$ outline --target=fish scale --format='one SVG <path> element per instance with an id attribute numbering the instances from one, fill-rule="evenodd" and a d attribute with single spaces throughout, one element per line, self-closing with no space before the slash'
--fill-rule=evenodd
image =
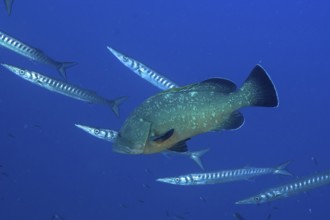
<path id="1" fill-rule="evenodd" d="M 317 188 L 324 185 L 330 184 L 330 170 L 324 172 L 310 176 L 299 179 L 296 181 L 280 186 L 272 188 L 260 193 L 257 195 L 236 202 L 236 204 L 259 204 L 272 201 L 278 199 L 287 197 L 316 188 Z"/>

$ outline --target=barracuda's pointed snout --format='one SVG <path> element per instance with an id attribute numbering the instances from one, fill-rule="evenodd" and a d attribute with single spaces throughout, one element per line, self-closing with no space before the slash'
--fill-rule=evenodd
<path id="1" fill-rule="evenodd" d="M 260 204 L 265 202 L 265 199 L 266 197 L 260 194 L 261 195 L 258 195 L 251 197 L 235 202 L 235 204 L 243 205 L 250 204 Z"/>
<path id="2" fill-rule="evenodd" d="M 107 48 L 110 52 L 116 56 L 121 56 L 124 55 L 120 53 L 111 47 L 109 46 L 107 46 Z"/>
<path id="3" fill-rule="evenodd" d="M 156 181 L 165 183 L 174 184 L 173 178 L 160 178 L 156 179 Z"/>
<path id="4" fill-rule="evenodd" d="M 246 200 L 242 200 L 235 202 L 235 204 L 240 204 L 238 205 L 243 204 L 248 204 Z"/>
<path id="5" fill-rule="evenodd" d="M 2 66 L 11 71 L 15 70 L 14 69 L 14 67 L 10 65 L 6 64 L 1 64 Z"/>
<path id="6" fill-rule="evenodd" d="M 156 181 L 165 183 L 169 184 L 180 185 L 186 185 L 186 182 L 180 177 L 168 177 L 164 178 L 160 178 L 156 179 Z"/>
<path id="7" fill-rule="evenodd" d="M 17 75 L 25 75 L 25 71 L 24 70 L 14 66 L 7 64 L 1 64 L 2 66 L 11 72 Z"/>
<path id="8" fill-rule="evenodd" d="M 93 131 L 91 127 L 79 124 L 75 124 L 75 126 L 83 130 L 88 133 L 92 133 Z"/>

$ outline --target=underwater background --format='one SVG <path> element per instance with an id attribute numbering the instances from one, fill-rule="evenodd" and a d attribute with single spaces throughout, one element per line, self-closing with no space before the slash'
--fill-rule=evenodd
<path id="1" fill-rule="evenodd" d="M 235 202 L 271 187 L 293 181 L 295 177 L 268 175 L 247 181 L 201 186 L 178 186 L 155 182 L 157 178 L 202 171 L 189 157 L 158 154 L 146 155 L 126 155 L 113 152 L 111 143 L 93 137 L 75 127 L 75 123 L 118 130 L 132 110 L 147 98 L 161 91 L 137 76 L 122 64 L 105 48 L 110 46 L 140 61 L 180 85 L 190 84 L 214 77 L 228 78 L 240 86 L 256 64 L 262 65 L 270 75 L 277 89 L 280 101 L 279 108 L 244 108 L 245 125 L 236 131 L 211 132 L 197 136 L 188 142 L 189 151 L 194 151 L 211 148 L 202 158 L 205 171 L 239 168 L 246 166 L 270 167 L 292 159 L 289 170 L 299 177 L 330 169 L 330 98 L 330 3 L 324 0 L 278 1 L 244 0 L 224 1 L 151 0 L 139 1 L 118 0 L 72 1 L 63 0 L 51 1 L 32 0 L 28 1 L 14 1 L 12 13 L 8 16 L 2 1 L 0 5 L 0 30 L 28 44 L 40 49 L 56 60 L 77 62 L 79 64 L 67 70 L 68 82 L 95 91 L 99 94 L 111 99 L 122 96 L 129 97 L 120 107 L 121 117 L 117 118 L 108 107 L 81 102 L 46 90 L 21 79 L 1 66 L 0 75 L 0 220 L 32 220 L 59 219 L 58 215 L 65 220 L 116 219 L 193 219 L 227 220 L 240 218 L 257 220 L 282 219 L 329 219 L 330 189 L 325 187 L 262 205 L 236 205 Z M 0 62 L 28 69 L 59 79 L 59 75 L 54 68 L 34 62 L 1 47 L 0 52 Z"/>

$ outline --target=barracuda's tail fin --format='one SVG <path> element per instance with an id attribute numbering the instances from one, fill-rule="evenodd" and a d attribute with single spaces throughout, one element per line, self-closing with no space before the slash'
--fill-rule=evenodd
<path id="1" fill-rule="evenodd" d="M 109 100 L 108 103 L 111 108 L 118 118 L 119 116 L 119 106 L 123 101 L 127 99 L 127 98 L 125 95 L 124 97 L 120 97 L 113 100 Z"/>
<path id="2" fill-rule="evenodd" d="M 248 105 L 252 106 L 275 107 L 277 107 L 279 103 L 276 89 L 272 81 L 266 72 L 260 65 L 256 65 L 256 66 L 245 81 L 243 85 L 240 89 L 242 93 L 248 104 Z"/>
<path id="3" fill-rule="evenodd" d="M 66 69 L 71 67 L 77 64 L 76 62 L 58 62 L 56 66 L 56 68 L 60 74 L 65 80 L 67 79 L 66 74 Z"/>
<path id="4" fill-rule="evenodd" d="M 287 161 L 275 167 L 274 168 L 273 174 L 278 174 L 290 176 L 293 176 L 293 174 L 287 170 L 287 166 L 291 163 L 291 161 Z"/>

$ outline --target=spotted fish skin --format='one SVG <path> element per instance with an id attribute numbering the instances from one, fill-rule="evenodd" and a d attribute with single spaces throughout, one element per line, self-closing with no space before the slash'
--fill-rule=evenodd
<path id="1" fill-rule="evenodd" d="M 188 151 L 185 142 L 192 137 L 203 133 L 211 131 L 232 130 L 240 128 L 244 122 L 244 117 L 238 110 L 244 107 L 253 106 L 274 107 L 278 106 L 277 92 L 269 76 L 261 66 L 257 65 L 252 71 L 239 90 L 234 83 L 226 79 L 214 78 L 182 87 L 167 90 L 150 97 L 137 107 L 129 116 L 119 131 L 118 137 L 113 144 L 113 149 L 115 152 L 131 154 L 147 154 L 156 153 L 170 149 L 175 149 L 180 152 Z"/>
<path id="2" fill-rule="evenodd" d="M 59 62 L 54 60 L 45 54 L 45 53 L 38 49 L 32 47 L 0 31 L 0 45 L 14 52 L 37 62 L 42 63 L 55 67 L 60 74 L 65 80 L 66 78 L 66 69 L 76 64 L 77 63 L 71 62 Z"/>
<path id="3" fill-rule="evenodd" d="M 13 73 L 22 78 L 32 83 L 40 86 L 48 90 L 79 100 L 91 103 L 97 103 L 102 104 L 109 105 L 117 116 L 119 115 L 119 111 L 118 106 L 126 97 L 122 97 L 114 100 L 109 100 L 98 95 L 93 91 L 88 90 L 69 84 L 65 82 L 48 77 L 34 71 L 24 70 L 17 67 L 6 64 L 2 64 L 5 68 L 9 70 Z"/>
<path id="4" fill-rule="evenodd" d="M 268 174 L 270 174 L 293 175 L 285 169 L 290 162 L 286 162 L 276 167 L 264 168 L 248 167 L 239 169 L 225 170 L 213 172 L 201 173 L 194 173 L 185 175 L 181 175 L 177 177 L 160 178 L 156 180 L 158 181 L 171 184 L 188 186 L 195 185 L 199 185 L 216 184 L 236 181 L 245 180 L 255 177 Z"/>
<path id="5" fill-rule="evenodd" d="M 75 126 L 94 136 L 100 139 L 105 140 L 111 142 L 112 142 L 117 138 L 118 132 L 113 130 L 101 128 L 97 128 L 88 126 L 87 125 L 75 124 Z"/>
<path id="6" fill-rule="evenodd" d="M 260 204 L 273 201 L 279 199 L 284 198 L 303 192 L 316 188 L 326 185 L 330 184 L 330 170 L 327 170 L 327 171 L 310 176 L 298 179 L 299 180 L 287 184 L 269 189 L 254 196 L 236 202 L 236 204 Z"/>
<path id="7" fill-rule="evenodd" d="M 119 52 L 108 46 L 108 50 L 120 61 L 127 67 L 133 71 L 135 73 L 155 86 L 162 90 L 165 90 L 179 87 L 178 85 L 163 76 L 145 65 L 142 63 L 138 61 Z"/>

